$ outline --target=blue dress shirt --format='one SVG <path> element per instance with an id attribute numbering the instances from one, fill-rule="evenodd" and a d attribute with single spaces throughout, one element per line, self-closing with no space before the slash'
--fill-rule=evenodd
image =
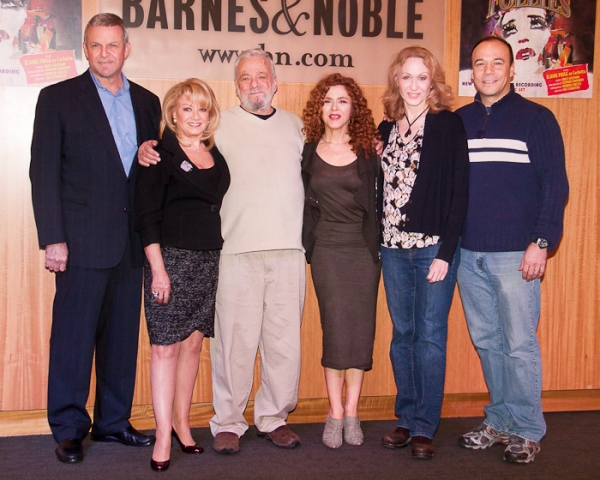
<path id="1" fill-rule="evenodd" d="M 118 149 L 125 172 L 128 176 L 136 153 L 138 148 L 137 141 L 137 133 L 134 112 L 130 92 L 130 85 L 125 76 L 121 73 L 123 81 L 123 86 L 114 94 L 110 91 L 101 85 L 96 77 L 92 72 L 91 76 L 96 86 L 107 117 Z"/>

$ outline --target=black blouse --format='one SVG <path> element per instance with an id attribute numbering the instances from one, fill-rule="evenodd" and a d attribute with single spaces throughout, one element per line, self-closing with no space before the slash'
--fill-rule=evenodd
<path id="1" fill-rule="evenodd" d="M 140 234 L 144 247 L 157 242 L 163 247 L 167 246 L 190 250 L 217 250 L 222 248 L 220 209 L 223 197 L 230 185 L 230 174 L 224 158 L 215 145 L 210 150 L 219 179 L 216 190 L 207 177 L 188 158 L 181 148 L 175 134 L 167 128 L 157 149 L 162 160 L 155 166 L 140 169 L 137 176 L 134 204 L 135 228 Z"/>

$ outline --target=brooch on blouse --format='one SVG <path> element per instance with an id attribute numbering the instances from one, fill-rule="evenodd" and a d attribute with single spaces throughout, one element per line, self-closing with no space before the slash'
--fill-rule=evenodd
<path id="1" fill-rule="evenodd" d="M 190 172 L 193 168 L 193 166 L 186 160 L 185 160 L 181 163 L 180 168 L 186 172 Z"/>

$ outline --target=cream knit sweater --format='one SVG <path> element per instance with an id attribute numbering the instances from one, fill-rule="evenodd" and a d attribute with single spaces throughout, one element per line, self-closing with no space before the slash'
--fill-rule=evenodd
<path id="1" fill-rule="evenodd" d="M 223 245 L 222 254 L 235 254 L 269 250 L 290 249 L 303 250 L 301 239 L 304 193 L 301 175 L 301 155 L 303 147 L 302 122 L 298 116 L 280 109 L 265 121 L 237 106 L 221 112 L 221 122 L 215 134 L 215 143 L 229 166 L 231 177 L 230 187 L 224 198 L 221 210 Z"/>

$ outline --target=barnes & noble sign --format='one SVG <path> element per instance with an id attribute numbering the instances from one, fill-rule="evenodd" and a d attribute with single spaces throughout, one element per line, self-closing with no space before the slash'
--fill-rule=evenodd
<path id="1" fill-rule="evenodd" d="M 113 12 L 121 16 L 128 26 L 133 50 L 124 70 L 132 78 L 182 78 L 194 76 L 209 80 L 231 80 L 233 76 L 232 66 L 238 54 L 247 48 L 261 48 L 270 53 L 276 65 L 279 82 L 315 82 L 324 75 L 335 71 L 353 77 L 362 84 L 385 84 L 387 67 L 393 55 L 406 46 L 420 45 L 430 49 L 442 62 L 445 19 L 445 1 L 440 0 L 120 0 L 99 0 L 99 11 Z"/>

